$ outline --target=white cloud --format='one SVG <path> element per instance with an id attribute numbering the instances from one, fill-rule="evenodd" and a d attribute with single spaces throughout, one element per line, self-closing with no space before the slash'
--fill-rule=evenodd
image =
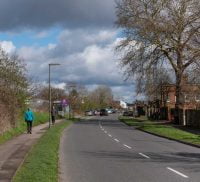
<path id="1" fill-rule="evenodd" d="M 50 44 L 46 46 L 42 47 L 23 47 L 18 50 L 19 55 L 26 61 L 30 75 L 34 77 L 37 75 L 37 79 L 41 81 L 48 81 L 48 63 L 60 63 L 61 65 L 52 68 L 52 82 L 56 82 L 56 85 L 60 84 L 58 88 L 63 88 L 63 83 L 71 82 L 75 82 L 79 84 L 87 85 L 88 88 L 92 88 L 97 85 L 106 85 L 111 87 L 116 95 L 120 95 L 122 97 L 126 100 L 133 100 L 133 89 L 128 84 L 123 82 L 123 75 L 120 70 L 118 66 L 118 59 L 115 54 L 114 49 L 116 45 L 121 39 L 116 37 L 117 32 L 112 30 L 100 30 L 96 32 L 84 31 L 77 30 L 72 32 L 68 30 L 64 30 L 59 36 L 57 44 Z"/>
<path id="2" fill-rule="evenodd" d="M 9 41 L 0 41 L 0 45 L 5 52 L 9 54 L 11 54 L 15 52 L 16 51 L 16 47 L 14 46 L 13 42 Z"/>

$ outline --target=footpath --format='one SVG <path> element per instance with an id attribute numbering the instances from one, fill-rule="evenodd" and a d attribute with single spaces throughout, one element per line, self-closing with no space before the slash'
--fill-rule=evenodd
<path id="1" fill-rule="evenodd" d="M 15 174 L 19 166 L 21 165 L 25 158 L 27 154 L 30 150 L 32 147 L 45 132 L 48 129 L 49 123 L 44 124 L 33 127 L 32 132 L 32 134 L 28 134 L 26 133 L 19 135 L 19 136 L 12 139 L 1 145 L 0 146 L 0 182 L 10 182 Z M 63 120 L 56 120 L 56 123 L 58 123 L 62 121 Z"/>

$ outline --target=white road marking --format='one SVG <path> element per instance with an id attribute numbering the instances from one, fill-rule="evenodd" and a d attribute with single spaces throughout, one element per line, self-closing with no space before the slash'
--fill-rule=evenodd
<path id="1" fill-rule="evenodd" d="M 117 142 L 121 142 L 119 140 L 115 138 L 114 140 Z"/>
<path id="2" fill-rule="evenodd" d="M 125 144 L 123 144 L 124 146 L 130 149 L 133 148 Z"/>
<path id="3" fill-rule="evenodd" d="M 106 133 L 107 133 L 107 131 L 103 131 Z"/>
<path id="4" fill-rule="evenodd" d="M 112 137 L 112 135 L 108 134 L 109 137 Z"/>
<path id="5" fill-rule="evenodd" d="M 149 159 L 150 157 L 142 153 L 139 153 L 140 155 L 144 157 Z"/>
<path id="6" fill-rule="evenodd" d="M 185 178 L 189 178 L 189 177 L 180 172 L 173 169 L 169 167 L 167 167 L 167 169 Z"/>

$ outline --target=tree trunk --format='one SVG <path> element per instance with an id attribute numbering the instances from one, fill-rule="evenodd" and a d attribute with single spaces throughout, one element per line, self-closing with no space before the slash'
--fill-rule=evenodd
<path id="1" fill-rule="evenodd" d="M 180 111 L 182 103 L 182 78 L 183 72 L 181 71 L 177 71 L 176 74 L 176 93 L 175 91 L 176 99 L 175 105 L 174 120 L 175 124 L 181 124 L 180 121 L 181 123 L 180 116 Z"/>

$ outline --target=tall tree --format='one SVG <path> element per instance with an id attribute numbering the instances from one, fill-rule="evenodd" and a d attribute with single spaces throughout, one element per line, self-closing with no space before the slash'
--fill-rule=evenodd
<path id="1" fill-rule="evenodd" d="M 200 60 L 200 0 L 121 0 L 117 2 L 117 8 L 116 12 L 117 16 L 117 25 L 124 30 L 124 35 L 125 37 L 117 48 L 119 50 L 123 50 L 124 54 L 122 60 L 122 65 L 127 68 L 128 75 L 137 75 L 137 78 L 141 78 L 145 75 L 147 71 L 158 65 L 162 65 L 165 67 L 171 67 L 174 71 L 176 79 L 176 104 L 175 106 L 177 115 L 176 119 L 179 123 L 178 112 L 181 107 L 182 94 L 181 90 L 184 72 L 191 67 L 196 67 Z"/>

